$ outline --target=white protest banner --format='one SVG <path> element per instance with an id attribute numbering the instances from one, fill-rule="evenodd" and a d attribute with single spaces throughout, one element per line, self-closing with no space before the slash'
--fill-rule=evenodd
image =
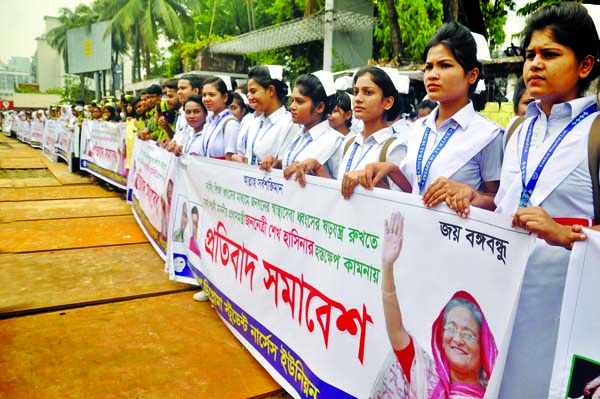
<path id="1" fill-rule="evenodd" d="M 43 142 L 44 123 L 37 121 L 32 121 L 30 129 L 30 136 L 31 140 L 30 143 L 32 147 L 37 148 L 42 148 Z"/>
<path id="2" fill-rule="evenodd" d="M 81 134 L 80 168 L 116 186 L 125 190 L 127 183 L 127 174 L 125 166 L 126 160 L 125 124 L 101 121 L 90 121 L 88 120 L 83 123 Z"/>
<path id="3" fill-rule="evenodd" d="M 184 155 L 180 160 L 175 181 L 168 259 L 171 275 L 177 279 L 197 276 L 217 312 L 235 335 L 278 382 L 295 398 L 408 398 L 407 389 L 419 389 L 418 385 L 442 386 L 448 393 L 467 384 L 450 384 L 448 375 L 458 352 L 475 362 L 476 369 L 487 372 L 475 397 L 496 397 L 507 350 L 514 309 L 528 255 L 535 239 L 522 232 L 510 229 L 510 217 L 472 208 L 470 219 L 462 219 L 443 206 L 427 210 L 417 196 L 385 190 L 366 191 L 359 188 L 349 201 L 342 199 L 338 181 L 310 177 L 306 188 L 282 178 L 280 170 L 269 174 L 246 165 Z M 381 293 L 381 262 L 385 220 L 394 212 L 401 212 L 405 219 L 402 252 L 394 267 L 397 292 L 405 327 L 414 339 L 417 356 L 430 366 L 427 379 L 414 378 L 409 385 L 400 369 L 387 335 Z M 440 326 L 440 313 L 453 297 L 468 298 L 481 314 L 480 334 L 455 327 L 448 339 L 470 347 L 446 347 L 446 325 Z"/>
<path id="4" fill-rule="evenodd" d="M 58 156 L 64 160 L 69 164 L 71 159 L 71 149 L 72 133 L 65 125 L 64 121 L 58 119 L 57 124 L 57 139 L 55 147 L 55 150 Z"/>
<path id="5" fill-rule="evenodd" d="M 55 120 L 47 120 L 44 125 L 43 134 L 42 145 L 43 143 L 42 151 L 48 158 L 54 162 L 58 161 L 58 157 L 55 150 L 57 135 L 57 131 L 60 129 L 59 122 Z"/>
<path id="6" fill-rule="evenodd" d="M 600 342 L 599 338 L 600 326 L 600 317 L 598 317 L 598 289 L 600 285 L 600 270 L 598 266 L 600 258 L 600 232 L 585 229 L 587 240 L 575 243 L 570 259 L 566 281 L 560 318 L 560 322 L 555 359 L 549 397 L 553 399 L 574 398 L 595 398 L 600 396 Z M 587 392 L 583 392 L 590 382 Z"/>
<path id="7" fill-rule="evenodd" d="M 11 133 L 11 131 L 12 117 L 9 115 L 5 115 L 2 124 L 2 133 L 6 136 L 10 137 Z"/>
<path id="8" fill-rule="evenodd" d="M 175 162 L 173 155 L 157 145 L 154 141 L 145 141 L 137 140 L 134 146 L 135 150 L 129 177 L 128 192 L 128 197 L 131 201 L 134 215 L 140 226 L 157 252 L 162 258 L 166 259 L 169 212 L 171 207 L 174 184 L 172 177 L 172 169 Z"/>
<path id="9" fill-rule="evenodd" d="M 73 158 L 79 156 L 79 128 L 76 122 L 66 119 L 56 121 L 60 128 L 58 131 L 55 149 L 56 152 L 59 157 L 66 161 L 70 171 L 73 172 Z"/>
<path id="10" fill-rule="evenodd" d="M 31 139 L 30 134 L 30 122 L 28 121 L 20 121 L 20 119 L 17 123 L 17 138 L 21 141 L 26 143 L 30 143 Z"/>

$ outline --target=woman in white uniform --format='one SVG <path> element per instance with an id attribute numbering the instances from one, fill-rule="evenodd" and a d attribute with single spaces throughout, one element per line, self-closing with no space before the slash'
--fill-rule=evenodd
<path id="1" fill-rule="evenodd" d="M 598 116 L 596 96 L 582 96 L 598 73 L 599 38 L 593 21 L 584 6 L 568 2 L 542 8 L 530 17 L 524 30 L 523 51 L 525 58 L 523 76 L 529 92 L 537 100 L 528 105 L 524 121 L 516 130 L 507 144 L 501 178 L 501 184 L 496 198 L 497 212 L 513 214 L 513 225 L 522 227 L 539 236 L 527 265 L 516 315 L 500 394 L 501 398 L 540 398 L 552 397 L 549 392 L 564 286 L 571 248 L 574 241 L 585 239 L 581 226 L 589 225 L 595 216 L 591 180 L 588 164 L 588 137 L 594 119 Z"/>
<path id="2" fill-rule="evenodd" d="M 370 190 L 386 175 L 393 181 L 408 181 L 414 194 L 423 195 L 424 204 L 431 208 L 443 201 L 450 202 L 457 193 L 468 192 L 464 197 L 467 204 L 459 213 L 466 217 L 470 205 L 493 210 L 494 206 L 493 199 L 499 185 L 502 156 L 502 128 L 475 112 L 469 97 L 475 91 L 482 67 L 477 57 L 478 51 L 476 42 L 469 29 L 455 22 L 443 25 L 430 40 L 424 52 L 425 66 L 424 81 L 429 99 L 438 103 L 438 107 L 426 117 L 416 121 L 413 127 L 413 134 L 409 135 L 407 156 L 401 165 L 392 162 L 369 164 L 352 184 L 358 183 Z"/>
<path id="3" fill-rule="evenodd" d="M 282 153 L 279 160 L 272 155 L 265 158 L 260 165 L 261 170 L 270 171 L 272 167 L 280 169 L 284 168 L 288 169 L 288 173 L 303 160 L 310 158 L 315 158 L 322 165 L 327 176 L 336 176 L 339 162 L 340 149 L 344 135 L 331 128 L 327 118 L 331 111 L 335 102 L 335 87 L 332 73 L 325 71 L 319 71 L 309 75 L 302 75 L 296 80 L 290 107 L 293 122 L 301 126 L 297 131 L 291 143 Z"/>
<path id="4" fill-rule="evenodd" d="M 212 158 L 231 160 L 231 156 L 236 153 L 236 149 L 237 135 L 240 127 L 239 122 L 231 113 L 228 108 L 233 100 L 233 83 L 229 76 L 209 76 L 204 81 L 202 91 L 202 96 L 204 104 L 209 113 L 204 130 L 202 142 L 202 155 Z"/>
<path id="5" fill-rule="evenodd" d="M 290 113 L 283 107 L 287 99 L 288 89 L 286 84 L 283 80 L 283 67 L 274 65 L 259 65 L 251 69 L 248 75 L 248 95 L 249 104 L 261 116 L 253 120 L 248 129 L 248 135 L 246 145 L 246 154 L 244 161 L 252 165 L 256 165 L 263 159 L 270 155 L 278 157 L 283 149 L 290 143 L 294 133 L 294 126 L 292 122 Z"/>
<path id="6" fill-rule="evenodd" d="M 371 66 L 360 69 L 354 76 L 354 117 L 363 122 L 363 130 L 358 134 L 349 138 L 343 145 L 341 158 L 336 179 L 344 179 L 342 185 L 342 193 L 345 197 L 352 191 L 348 189 L 348 182 L 356 181 L 357 171 L 363 169 L 367 164 L 378 161 L 382 155 L 388 160 L 399 164 L 406 154 L 406 146 L 394 137 L 392 129 L 388 126 L 391 121 L 395 120 L 400 110 L 399 94 L 397 89 L 398 81 L 398 71 L 394 69 Z M 304 176 L 309 173 L 321 175 L 322 171 L 321 164 L 315 158 L 309 158 L 301 163 L 294 171 L 296 180 L 304 187 L 305 181 Z M 283 176 L 288 177 L 292 174 L 285 170 Z"/>
<path id="7" fill-rule="evenodd" d="M 198 155 L 202 155 L 202 139 L 203 131 L 208 113 L 200 95 L 194 94 L 188 96 L 184 103 L 183 108 L 187 126 L 186 127 L 187 132 L 181 137 L 184 137 L 184 144 L 170 146 L 166 149 L 176 156 L 180 156 L 183 154 Z"/>

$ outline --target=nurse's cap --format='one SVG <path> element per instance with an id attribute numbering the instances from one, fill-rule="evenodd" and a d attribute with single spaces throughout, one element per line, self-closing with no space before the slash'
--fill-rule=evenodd
<path id="1" fill-rule="evenodd" d="M 231 77 L 227 75 L 214 75 L 217 77 L 221 79 L 225 83 L 227 90 L 228 91 L 232 91 L 232 84 Z"/>
<path id="2" fill-rule="evenodd" d="M 247 97 L 244 93 L 239 92 L 238 94 L 240 95 L 245 105 L 248 105 L 249 103 L 249 101 Z"/>
<path id="3" fill-rule="evenodd" d="M 480 79 L 477 84 L 476 88 L 474 92 L 475 94 L 479 94 L 482 92 L 487 90 L 485 83 L 486 82 L 482 79 Z"/>
<path id="4" fill-rule="evenodd" d="M 600 5 L 586 4 L 582 4 L 582 7 L 583 6 L 587 9 L 588 13 L 592 19 L 596 28 L 597 33 L 600 38 Z"/>
<path id="5" fill-rule="evenodd" d="M 269 72 L 271 79 L 283 81 L 283 67 L 279 65 L 265 65 Z"/>
<path id="6" fill-rule="evenodd" d="M 397 69 L 389 67 L 377 67 L 382 70 L 389 76 L 393 83 L 398 93 L 405 94 L 409 94 L 410 79 L 405 75 L 401 75 Z"/>
<path id="7" fill-rule="evenodd" d="M 325 91 L 326 96 L 328 97 L 336 93 L 336 87 L 334 82 L 333 75 L 330 71 L 321 70 L 312 73 L 312 75 L 316 76 L 320 81 Z"/>
<path id="8" fill-rule="evenodd" d="M 335 88 L 338 90 L 343 90 L 345 91 L 349 89 L 352 89 L 353 85 L 353 78 L 350 76 L 344 76 L 337 78 L 335 81 Z"/>
<path id="9" fill-rule="evenodd" d="M 486 38 L 482 35 L 471 31 L 471 33 L 476 43 L 477 47 L 477 61 L 491 61 L 490 53 Z"/>

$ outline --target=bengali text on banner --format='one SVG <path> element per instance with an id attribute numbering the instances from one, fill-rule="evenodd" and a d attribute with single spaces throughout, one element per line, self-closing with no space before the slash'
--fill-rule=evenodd
<path id="1" fill-rule="evenodd" d="M 349 201 L 341 198 L 339 181 L 309 177 L 308 186 L 302 189 L 295 181 L 282 179 L 281 172 L 265 173 L 246 165 L 184 155 L 177 166 L 169 232 L 168 266 L 172 278 L 182 281 L 199 279 L 215 309 L 233 333 L 284 388 L 296 398 L 405 397 L 420 384 L 434 384 L 444 380 L 445 354 L 438 365 L 437 340 L 436 320 L 451 298 L 471 298 L 483 315 L 487 334 L 481 341 L 482 360 L 490 369 L 484 385 L 485 397 L 496 397 L 506 354 L 514 309 L 529 252 L 535 238 L 510 228 L 510 217 L 472 208 L 470 219 L 462 219 L 445 207 L 425 209 L 419 197 L 392 191 L 358 189 Z M 403 213 L 405 221 L 402 252 L 394 266 L 398 300 L 404 324 L 425 364 L 431 365 L 429 380 L 412 379 L 410 385 L 400 370 L 387 335 L 381 289 L 384 222 L 395 212 Z M 467 335 L 460 329 L 460 338 Z"/>

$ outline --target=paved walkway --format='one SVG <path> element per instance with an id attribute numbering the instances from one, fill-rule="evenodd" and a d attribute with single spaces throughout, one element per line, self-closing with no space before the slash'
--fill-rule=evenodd
<path id="1" fill-rule="evenodd" d="M 91 178 L 69 173 L 64 163 L 52 163 L 40 151 L 0 134 L 0 397 L 15 398 L 283 398 L 289 397 L 231 334 L 208 303 L 195 303 L 188 286 L 169 281 L 162 262 L 138 227 L 129 207 L 118 194 L 91 182 Z"/>

